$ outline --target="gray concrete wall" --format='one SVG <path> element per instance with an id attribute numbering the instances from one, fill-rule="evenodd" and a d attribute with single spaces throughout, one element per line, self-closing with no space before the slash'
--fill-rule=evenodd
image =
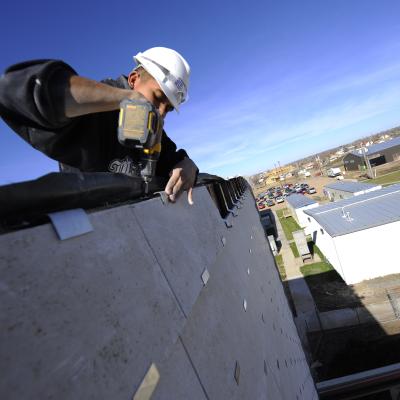
<path id="1" fill-rule="evenodd" d="M 233 226 L 228 229 L 204 186 L 194 191 L 195 206 L 189 206 L 183 197 L 175 204 L 165 204 L 158 198 L 139 203 L 93 212 L 88 216 L 94 231 L 81 236 L 60 241 L 51 223 L 6 234 L 0 235 L 0 399 L 115 399 L 150 398 L 143 393 L 152 393 L 152 399 L 317 399 L 314 385 L 275 265 L 257 213 L 252 195 L 248 192 L 236 217 L 229 216 Z M 138 390 L 151 365 L 157 370 L 156 379 L 138 394 Z M 210 276 L 205 286 L 201 277 L 206 268 Z"/>

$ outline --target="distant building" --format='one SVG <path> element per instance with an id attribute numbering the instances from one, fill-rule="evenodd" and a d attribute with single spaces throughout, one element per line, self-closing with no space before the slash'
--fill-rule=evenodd
<path id="1" fill-rule="evenodd" d="M 371 166 L 376 166 L 387 163 L 393 161 L 400 160 L 400 137 L 398 137 L 393 139 L 386 142 L 373 145 L 369 146 L 365 150 L 366 155 L 370 161 Z M 343 159 L 344 167 L 346 171 L 358 170 L 365 168 L 364 156 L 361 149 L 348 153 Z"/>
<path id="2" fill-rule="evenodd" d="M 310 232 L 308 232 L 306 227 L 308 226 L 307 217 L 304 213 L 305 209 L 306 210 L 312 209 L 319 206 L 319 203 L 308 197 L 301 194 L 294 193 L 287 197 L 286 198 L 287 206 L 290 211 L 292 216 L 296 220 L 300 227 L 306 228 L 305 233 L 310 235 Z"/>
<path id="3" fill-rule="evenodd" d="M 347 284 L 352 284 L 365 280 L 400 272 L 399 265 L 400 207 L 400 183 L 382 189 L 333 203 L 322 205 L 316 208 L 310 209 L 304 211 L 308 218 L 307 230 L 311 232 L 314 241 Z"/>
<path id="4" fill-rule="evenodd" d="M 330 201 L 336 201 L 356 196 L 373 191 L 378 190 L 382 188 L 382 186 L 373 184 L 359 182 L 345 181 L 339 181 L 330 183 L 324 186 L 324 194 L 328 197 Z"/>

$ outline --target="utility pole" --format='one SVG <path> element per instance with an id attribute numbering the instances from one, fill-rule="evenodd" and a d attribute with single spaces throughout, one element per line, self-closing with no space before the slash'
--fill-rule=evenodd
<path id="1" fill-rule="evenodd" d="M 323 176 L 322 166 L 322 162 L 318 154 L 316 157 L 316 161 L 319 168 L 320 174 L 320 176 Z"/>
<path id="2" fill-rule="evenodd" d="M 370 179 L 373 179 L 374 177 L 372 169 L 369 158 L 368 158 L 366 154 L 365 147 L 362 147 L 362 151 L 364 160 L 367 167 L 367 174 Z"/>
<path id="3" fill-rule="evenodd" d="M 280 186 L 282 190 L 282 185 L 281 181 L 282 182 L 280 178 L 282 173 L 282 168 L 279 161 L 278 160 L 279 172 L 279 176 Z"/>

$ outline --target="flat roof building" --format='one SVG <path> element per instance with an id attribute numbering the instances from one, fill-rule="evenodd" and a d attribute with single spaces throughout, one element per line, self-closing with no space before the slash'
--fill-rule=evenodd
<path id="1" fill-rule="evenodd" d="M 328 197 L 330 201 L 335 201 L 352 197 L 367 193 L 373 191 L 378 190 L 382 188 L 382 186 L 368 183 L 348 181 L 339 181 L 330 183 L 324 186 L 324 194 Z"/>
<path id="2" fill-rule="evenodd" d="M 305 233 L 309 234 L 307 227 L 308 225 L 307 216 L 303 213 L 307 210 L 314 209 L 320 205 L 314 200 L 304 195 L 295 193 L 287 197 L 286 198 L 287 205 L 289 210 L 290 210 L 291 214 L 301 228 L 305 228 Z"/>
<path id="3" fill-rule="evenodd" d="M 363 280 L 400 272 L 400 252 L 399 248 L 400 226 L 400 184 L 395 184 L 379 190 L 324 205 L 304 211 L 308 219 L 309 229 L 314 241 L 347 284 L 357 283 Z"/>

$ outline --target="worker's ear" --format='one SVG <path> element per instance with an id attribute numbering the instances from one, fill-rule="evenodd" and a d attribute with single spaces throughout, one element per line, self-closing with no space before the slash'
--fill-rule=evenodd
<path id="1" fill-rule="evenodd" d="M 139 74 L 137 71 L 133 71 L 129 74 L 128 79 L 128 83 L 131 88 L 132 89 L 134 90 L 135 89 L 135 85 L 140 75 Z"/>

